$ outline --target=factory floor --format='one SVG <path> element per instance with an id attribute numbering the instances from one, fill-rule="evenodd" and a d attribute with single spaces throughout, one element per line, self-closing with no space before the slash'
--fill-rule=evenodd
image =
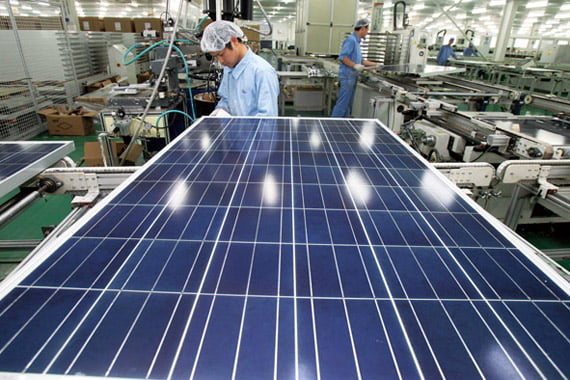
<path id="1" fill-rule="evenodd" d="M 39 240 L 43 238 L 42 228 L 55 226 L 68 215 L 71 210 L 71 195 L 48 195 L 35 202 L 12 222 L 0 229 L 0 241 L 17 240 Z M 563 249 L 570 249 L 570 236 L 567 232 L 570 228 L 570 223 L 566 224 L 530 225 L 519 226 L 517 232 L 531 243 L 541 250 Z M 19 249 L 10 249 L 0 248 L 0 280 L 6 277 L 31 250 L 23 248 Z M 72 140 L 75 144 L 75 151 L 68 156 L 78 164 L 82 162 L 83 155 L 83 143 L 91 141 L 98 141 L 95 133 L 88 136 L 54 136 L 44 133 L 32 139 L 39 141 L 64 140 Z M 321 112 L 287 110 L 285 116 L 324 117 Z M 17 191 L 13 192 L 0 199 L 0 204 L 15 195 Z M 523 114 L 541 114 L 537 110 L 528 108 Z M 559 261 L 564 266 L 570 270 L 570 261 Z"/>

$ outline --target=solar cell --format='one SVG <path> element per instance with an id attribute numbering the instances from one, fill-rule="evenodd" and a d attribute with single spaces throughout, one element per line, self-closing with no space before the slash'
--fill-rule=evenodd
<path id="1" fill-rule="evenodd" d="M 26 141 L 28 142 L 0 142 L 0 197 L 5 195 L 22 184 L 31 179 L 45 169 L 51 166 L 74 150 L 74 143 L 69 141 L 55 142 Z"/>
<path id="2" fill-rule="evenodd" d="M 15 374 L 28 373 L 149 378 L 453 378 L 457 377 L 562 378 L 570 376 L 570 364 L 564 355 L 570 347 L 569 285 L 536 255 L 534 249 L 485 213 L 376 120 L 260 118 L 201 119 L 85 216 L 80 223 L 0 287 L 0 371 Z"/>

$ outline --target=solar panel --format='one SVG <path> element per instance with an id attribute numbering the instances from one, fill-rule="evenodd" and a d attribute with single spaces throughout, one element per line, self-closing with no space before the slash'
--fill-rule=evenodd
<path id="1" fill-rule="evenodd" d="M 69 141 L 53 142 L 27 141 L 29 142 L 0 142 L 0 198 L 43 171 L 74 150 L 74 143 Z"/>
<path id="2" fill-rule="evenodd" d="M 366 120 L 261 118 L 202 118 L 86 215 L 80 223 L 6 282 L 0 288 L 0 371 L 11 373 L 102 376 L 140 378 L 320 378 L 324 379 L 480 377 L 499 378 L 560 378 L 569 377 L 570 320 L 569 285 L 525 243 L 473 203 L 379 122 Z"/>

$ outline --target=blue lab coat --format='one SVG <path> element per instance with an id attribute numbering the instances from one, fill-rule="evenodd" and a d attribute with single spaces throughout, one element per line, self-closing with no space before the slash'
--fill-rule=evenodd
<path id="1" fill-rule="evenodd" d="M 262 58 L 256 55 L 249 48 L 246 54 L 234 68 L 224 67 L 223 77 L 217 94 L 222 98 L 215 108 L 223 108 L 229 112 L 232 116 L 269 116 L 274 117 L 278 116 L 278 106 L 279 84 L 276 72 L 270 64 Z"/>
<path id="2" fill-rule="evenodd" d="M 466 47 L 463 52 L 463 56 L 478 56 L 478 53 L 472 48 Z"/>
<path id="3" fill-rule="evenodd" d="M 357 64 L 362 64 L 363 60 L 360 48 L 361 39 L 354 32 L 343 41 L 342 48 L 339 57 L 340 64 L 339 71 L 339 80 L 340 88 L 338 98 L 332 112 L 331 117 L 347 118 L 350 117 L 351 110 L 358 77 L 358 71 L 353 68 L 346 65 L 342 62 L 343 57 L 347 57 L 353 62 Z"/>
<path id="4" fill-rule="evenodd" d="M 437 56 L 437 64 L 441 66 L 447 66 L 448 61 L 450 56 L 452 56 L 456 59 L 458 58 L 457 57 L 453 50 L 453 48 L 449 45 L 443 45 L 440 50 Z"/>

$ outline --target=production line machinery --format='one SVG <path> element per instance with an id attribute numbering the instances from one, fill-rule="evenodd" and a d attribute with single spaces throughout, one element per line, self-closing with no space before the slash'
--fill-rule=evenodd
<path id="1" fill-rule="evenodd" d="M 327 114 L 331 114 L 332 104 L 333 83 L 337 75 L 333 70 L 329 70 L 325 65 L 325 61 L 312 57 L 298 57 L 280 56 L 277 62 L 278 74 L 280 85 L 279 106 L 280 114 L 285 116 L 285 108 L 291 108 L 295 110 L 312 111 L 323 111 Z M 292 106 L 287 104 L 292 102 Z"/>
<path id="2" fill-rule="evenodd" d="M 384 67 L 383 71 L 364 75 L 357 88 L 353 116 L 379 119 L 431 162 L 437 163 L 438 168 L 489 212 L 514 229 L 519 224 L 569 222 L 570 217 L 570 119 L 563 111 L 566 100 L 531 96 L 508 88 L 475 83 L 442 74 L 458 68 L 407 66 Z M 501 104 L 506 110 L 519 111 L 522 104 L 534 104 L 537 100 L 550 110 L 561 112 L 556 116 L 522 116 L 509 112 L 485 112 L 487 104 Z M 458 111 L 459 103 L 468 104 L 469 111 Z"/>
<path id="3" fill-rule="evenodd" d="M 570 159 L 570 124 L 566 115 L 538 117 L 520 116 L 515 115 L 522 105 L 535 102 L 535 97 L 505 88 L 491 88 L 439 74 L 450 72 L 452 68 L 404 65 L 399 67 L 384 67 L 382 72 L 366 74 L 357 89 L 352 116 L 378 118 L 409 142 L 431 161 L 452 161 L 469 162 L 474 161 L 498 163 L 511 159 Z M 489 103 L 500 104 L 510 112 L 494 113 L 485 111 Z M 552 110 L 559 110 L 564 100 L 546 101 L 546 105 Z M 467 103 L 469 112 L 458 110 L 458 103 Z"/>

